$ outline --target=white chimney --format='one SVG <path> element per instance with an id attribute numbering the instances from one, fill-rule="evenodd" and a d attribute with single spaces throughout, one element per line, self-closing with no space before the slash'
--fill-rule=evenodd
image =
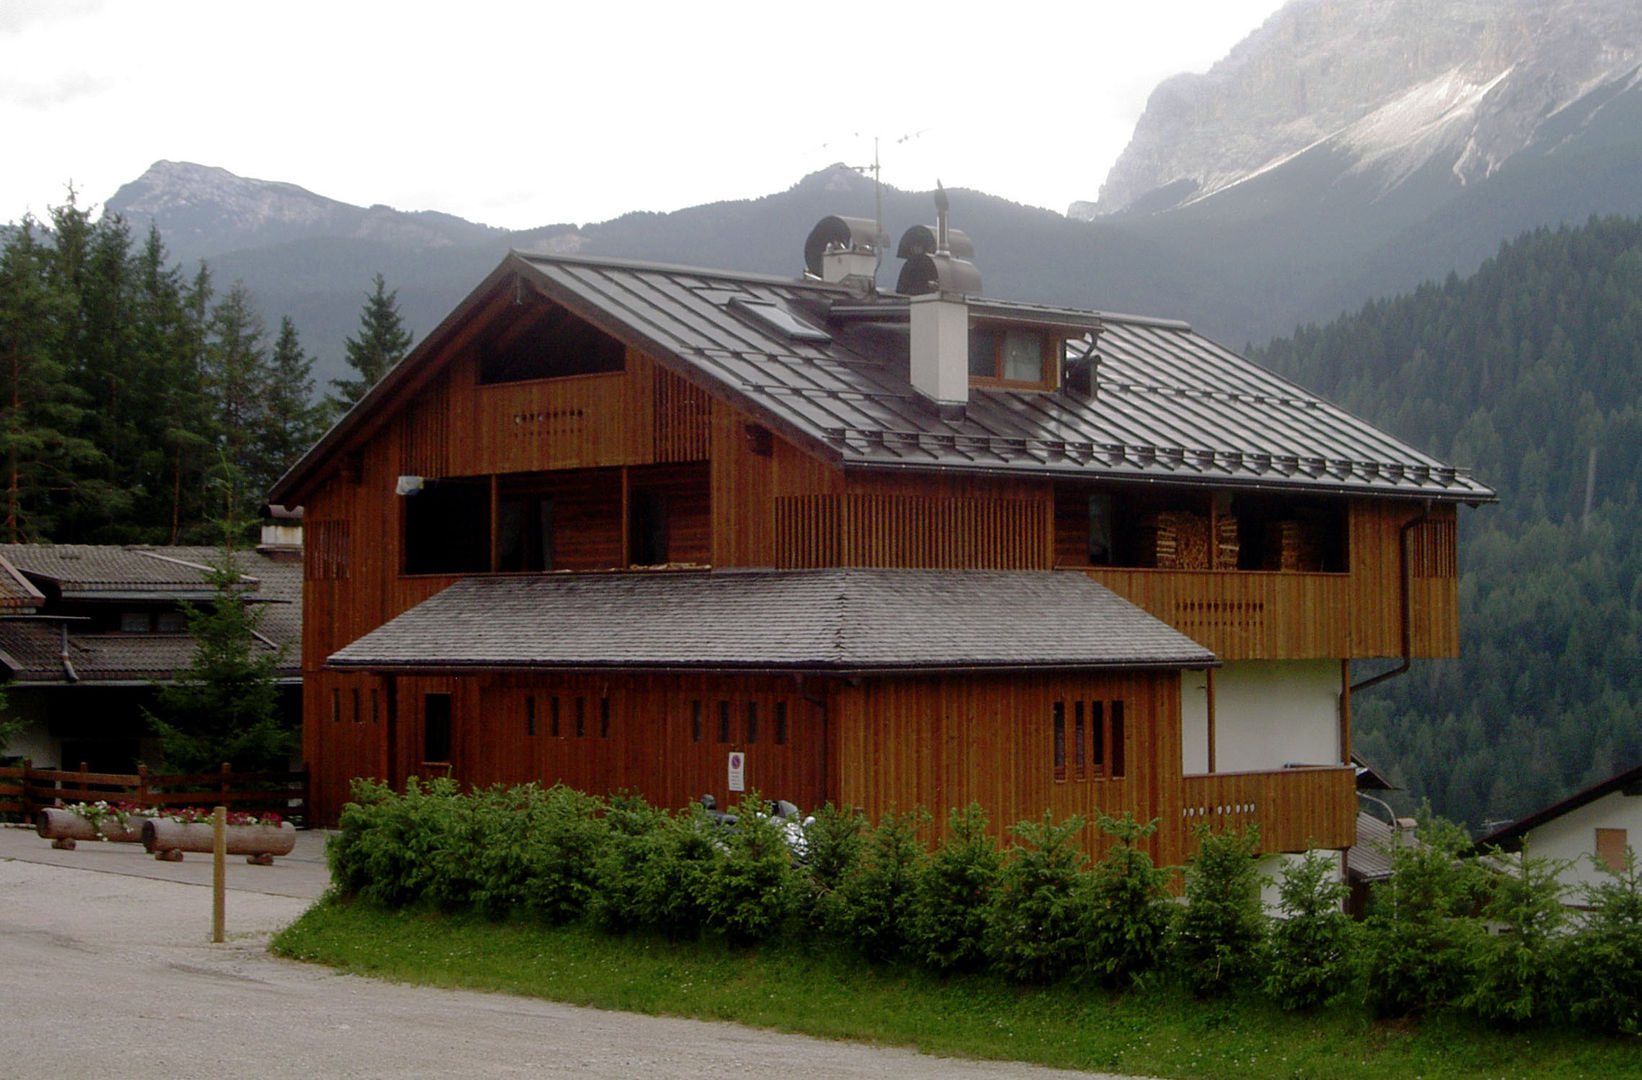
<path id="1" fill-rule="evenodd" d="M 960 412 L 967 404 L 969 380 L 968 363 L 968 307 L 963 295 L 933 292 L 909 297 L 910 373 L 912 385 L 921 394 L 935 403 L 945 413 L 950 410 Z"/>

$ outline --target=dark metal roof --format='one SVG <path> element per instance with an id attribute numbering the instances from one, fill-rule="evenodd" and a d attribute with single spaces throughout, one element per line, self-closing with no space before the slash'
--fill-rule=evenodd
<path id="1" fill-rule="evenodd" d="M 593 311 L 828 449 L 847 465 L 1015 472 L 1204 484 L 1306 488 L 1477 501 L 1495 497 L 1487 486 L 1196 333 L 1180 322 L 977 299 L 977 310 L 996 319 L 1016 310 L 1028 322 L 1099 319 L 1097 393 L 1089 398 L 1066 392 L 973 389 L 963 420 L 949 421 L 912 389 L 908 377 L 904 298 L 885 298 L 883 321 L 871 321 L 865 301 L 813 283 L 586 259 L 519 256 L 549 294 L 584 312 Z M 730 316 L 727 306 L 736 298 L 782 304 L 821 323 L 834 300 L 851 312 L 826 343 L 795 341 Z"/>
<path id="2" fill-rule="evenodd" d="M 1522 818 L 1479 839 L 1474 846 L 1479 854 L 1495 847 L 1508 851 L 1520 850 L 1525 837 L 1533 829 L 1615 792 L 1642 797 L 1642 763 L 1585 789 L 1567 798 Z"/>
<path id="3" fill-rule="evenodd" d="M 331 667 L 357 669 L 557 669 L 788 671 L 863 673 L 901 671 L 1203 667 L 1216 662 L 1208 650 L 1081 574 L 1071 572 L 830 569 L 474 576 L 462 580 L 330 656 Z"/>
<path id="4" fill-rule="evenodd" d="M 0 562 L 12 565 L 28 580 L 46 587 L 49 594 L 39 617 L 0 620 L 0 661 L 18 684 L 44 685 L 165 682 L 187 665 L 193 653 L 194 639 L 185 633 L 86 632 L 83 620 L 59 621 L 64 600 L 83 612 L 83 603 L 152 605 L 206 602 L 215 595 L 205 576 L 222 554 L 222 548 L 195 546 L 35 545 L 0 545 Z M 301 633 L 301 563 L 264 557 L 253 549 L 241 549 L 233 556 L 250 599 L 259 603 L 258 650 L 287 649 L 278 674 L 293 679 L 300 672 L 296 647 Z M 63 664 L 65 626 L 69 668 Z"/>
<path id="5" fill-rule="evenodd" d="M 467 301 L 341 420 L 274 488 L 275 501 L 298 495 L 307 477 L 359 430 L 369 430 L 377 403 L 421 376 L 421 369 L 494 292 L 518 278 L 604 330 L 739 405 L 815 452 L 849 467 L 1052 475 L 1087 479 L 1306 490 L 1479 502 L 1496 497 L 1488 486 L 1224 348 L 1175 321 L 974 298 L 978 317 L 1100 329 L 1091 336 L 1098 364 L 1095 394 L 973 388 L 963 417 L 949 420 L 909 384 L 907 298 L 862 295 L 822 282 L 608 259 L 513 253 Z M 805 340 L 735 312 L 748 305 L 773 305 L 830 335 L 830 340 Z"/>

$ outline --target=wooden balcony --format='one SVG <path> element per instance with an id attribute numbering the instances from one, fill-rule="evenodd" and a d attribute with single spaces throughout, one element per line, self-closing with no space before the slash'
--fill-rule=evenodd
<path id="1" fill-rule="evenodd" d="M 1352 582 L 1349 574 L 1276 571 L 1209 570 L 1205 571 L 1098 567 L 1084 571 L 1092 578 L 1226 659 L 1274 659 L 1339 658 L 1353 656 Z"/>
<path id="2" fill-rule="evenodd" d="M 1188 775 L 1182 778 L 1179 818 L 1188 850 L 1192 849 L 1191 832 L 1199 823 L 1207 823 L 1211 829 L 1242 829 L 1254 823 L 1260 826 L 1262 851 L 1271 852 L 1296 852 L 1314 848 L 1344 848 L 1354 843 L 1356 814 L 1355 771 L 1351 766 L 1311 766 L 1271 771 Z"/>

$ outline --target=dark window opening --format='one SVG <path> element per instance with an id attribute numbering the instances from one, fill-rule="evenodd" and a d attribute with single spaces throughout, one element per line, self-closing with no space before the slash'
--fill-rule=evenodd
<path id="1" fill-rule="evenodd" d="M 632 490 L 629 514 L 629 551 L 631 565 L 660 565 L 668 562 L 669 541 L 668 530 L 667 497 L 665 493 L 642 489 Z"/>
<path id="2" fill-rule="evenodd" d="M 1064 702 L 1057 701 L 1053 705 L 1053 767 L 1055 780 L 1062 781 L 1066 779 L 1066 719 Z"/>
<path id="3" fill-rule="evenodd" d="M 749 701 L 746 707 L 746 743 L 751 744 L 756 743 L 758 732 L 758 703 Z"/>
<path id="4" fill-rule="evenodd" d="M 481 385 L 595 374 L 621 372 L 625 366 L 625 348 L 622 343 L 556 305 L 542 305 L 537 317 L 520 329 L 516 327 L 481 345 L 478 378 Z"/>
<path id="5" fill-rule="evenodd" d="M 691 741 L 698 743 L 702 740 L 702 702 L 697 699 L 691 701 Z"/>
<path id="6" fill-rule="evenodd" d="M 611 705 L 609 697 L 600 697 L 600 739 L 606 739 L 610 738 L 611 712 Z"/>
<path id="7" fill-rule="evenodd" d="M 584 697 L 578 696 L 575 700 L 575 736 L 580 739 L 586 736 L 586 702 Z"/>
<path id="8" fill-rule="evenodd" d="M 549 733 L 552 738 L 559 738 L 561 733 L 560 724 L 560 698 L 556 695 L 549 697 Z"/>
<path id="9" fill-rule="evenodd" d="M 431 693 L 424 695 L 423 710 L 423 762 L 430 764 L 447 764 L 451 761 L 452 741 L 452 699 L 449 693 Z"/>
<path id="10" fill-rule="evenodd" d="M 465 480 L 427 481 L 419 493 L 400 497 L 404 510 L 404 573 L 409 574 L 464 573 L 488 571 L 490 561 L 490 503 L 488 482 Z"/>
<path id="11" fill-rule="evenodd" d="M 717 704 L 719 709 L 718 728 L 718 742 L 728 744 L 731 740 L 731 707 L 729 701 L 721 701 Z"/>
<path id="12" fill-rule="evenodd" d="M 527 736 L 535 736 L 537 732 L 536 698 L 532 695 L 525 695 L 525 727 Z"/>
<path id="13" fill-rule="evenodd" d="M 1348 569 L 1348 505 L 1344 499 L 1309 496 L 1245 494 L 1219 500 L 1187 492 L 1123 489 L 1092 491 L 1085 486 L 1057 486 L 1055 497 L 1055 558 L 1060 565 L 1132 567 L 1187 570 L 1250 570 L 1345 573 Z"/>
<path id="14" fill-rule="evenodd" d="M 774 740 L 777 745 L 785 745 L 787 741 L 787 702 L 779 701 L 774 704 Z"/>
<path id="15" fill-rule="evenodd" d="M 545 571 L 554 569 L 554 503 L 551 497 L 539 494 L 522 493 L 505 495 L 498 499 L 498 571 Z"/>
<path id="16" fill-rule="evenodd" d="M 1104 702 L 1090 702 L 1090 712 L 1092 743 L 1090 759 L 1097 775 L 1102 773 L 1105 765 L 1104 710 Z"/>
<path id="17" fill-rule="evenodd" d="M 380 718 L 379 705 L 379 691 L 373 687 L 370 691 L 371 721 L 374 724 L 378 723 Z"/>
<path id="18" fill-rule="evenodd" d="M 1109 774 L 1117 779 L 1126 776 L 1125 763 L 1125 731 L 1123 701 L 1113 701 L 1111 705 L 1110 731 L 1111 763 Z"/>
<path id="19" fill-rule="evenodd" d="M 363 713 L 361 707 L 361 696 L 360 689 L 356 687 L 352 689 L 352 698 L 353 722 L 357 724 L 363 722 Z"/>
<path id="20" fill-rule="evenodd" d="M 331 720 L 334 722 L 339 722 L 341 717 L 341 711 L 340 690 L 334 687 L 331 691 Z"/>
<path id="21" fill-rule="evenodd" d="M 1084 703 L 1080 701 L 1075 704 L 1074 715 L 1074 764 L 1078 780 L 1086 779 L 1086 761 L 1085 716 Z"/>

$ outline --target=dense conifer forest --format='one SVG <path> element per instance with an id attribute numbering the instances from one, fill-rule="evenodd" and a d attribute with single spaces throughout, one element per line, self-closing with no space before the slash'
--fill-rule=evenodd
<path id="1" fill-rule="evenodd" d="M 239 282 L 221 289 L 203 261 L 190 273 L 169 260 L 162 237 L 152 226 L 140 242 L 117 214 L 94 218 L 71 194 L 43 223 L 30 219 L 0 229 L 0 540 L 11 542 L 190 544 L 220 542 L 225 520 L 253 528 L 263 495 L 288 466 L 318 438 L 328 420 L 406 352 L 411 342 L 380 274 L 362 310 L 360 335 L 346 342 L 349 361 L 359 376 L 343 399 L 314 400 L 313 359 L 306 354 L 288 317 L 271 335 L 251 293 Z"/>
<path id="2" fill-rule="evenodd" d="M 1424 663 L 1353 700 L 1355 749 L 1405 784 L 1409 797 L 1473 828 L 1515 819 L 1642 761 L 1642 358 L 1642 221 L 1610 218 L 1521 236 L 1464 281 L 1454 276 L 1393 299 L 1375 302 L 1324 327 L 1309 326 L 1258 351 L 1255 358 L 1441 458 L 1472 468 L 1500 494 L 1500 504 L 1460 512 L 1462 658 Z"/>

